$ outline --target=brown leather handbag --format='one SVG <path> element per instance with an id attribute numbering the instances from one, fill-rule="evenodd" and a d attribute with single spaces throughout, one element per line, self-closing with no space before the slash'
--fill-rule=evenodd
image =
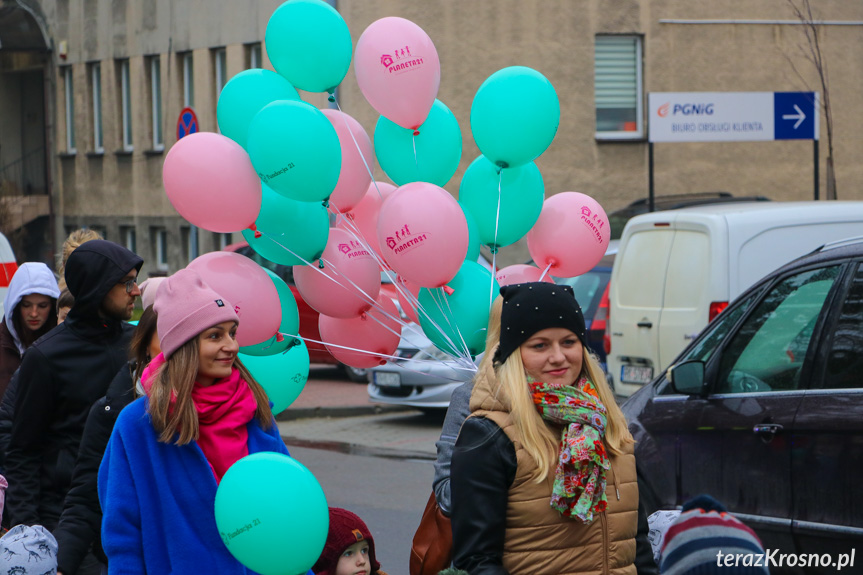
<path id="1" fill-rule="evenodd" d="M 433 491 L 422 515 L 420 524 L 413 538 L 409 567 L 409 575 L 436 575 L 440 571 L 451 566 L 453 548 L 452 532 L 450 519 L 444 515 L 436 500 Z"/>

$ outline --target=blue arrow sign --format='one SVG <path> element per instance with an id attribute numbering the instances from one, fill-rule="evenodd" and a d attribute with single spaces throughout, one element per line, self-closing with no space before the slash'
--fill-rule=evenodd
<path id="1" fill-rule="evenodd" d="M 818 140 L 818 95 L 814 92 L 774 92 L 774 140 Z"/>

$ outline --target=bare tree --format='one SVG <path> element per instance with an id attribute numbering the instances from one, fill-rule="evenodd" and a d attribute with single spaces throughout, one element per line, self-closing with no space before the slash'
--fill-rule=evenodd
<path id="1" fill-rule="evenodd" d="M 805 43 L 799 46 L 803 58 L 813 66 L 817 74 L 821 89 L 820 104 L 824 114 L 827 133 L 828 154 L 826 160 L 826 199 L 831 200 L 837 199 L 837 191 L 834 168 L 833 125 L 833 121 L 827 65 L 822 50 L 820 22 L 814 18 L 810 0 L 787 0 L 790 7 L 796 19 L 800 22 L 805 38 Z M 810 92 L 809 84 L 792 59 L 786 53 L 786 58 L 794 71 Z"/>

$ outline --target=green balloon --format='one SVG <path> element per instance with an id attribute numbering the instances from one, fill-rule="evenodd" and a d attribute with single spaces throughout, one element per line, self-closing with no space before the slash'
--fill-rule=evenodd
<path id="1" fill-rule="evenodd" d="M 278 100 L 301 100 L 296 90 L 285 78 L 274 72 L 262 69 L 250 69 L 239 73 L 230 79 L 220 93 L 217 106 L 217 117 L 219 128 L 222 134 L 232 139 L 246 149 L 249 126 L 255 115 L 268 104 Z"/>
<path id="2" fill-rule="evenodd" d="M 299 329 L 299 315 L 297 303 L 288 285 L 278 276 L 268 269 L 263 268 L 275 286 L 279 297 L 282 321 L 278 330 L 280 334 L 297 334 Z M 258 356 L 269 356 L 283 352 L 293 344 L 294 338 L 284 336 L 280 342 L 276 335 L 271 338 L 261 343 L 250 346 L 240 347 L 240 352 L 247 355 Z"/>
<path id="3" fill-rule="evenodd" d="M 309 355 L 305 343 L 300 339 L 286 338 L 286 342 L 292 340 L 300 343 L 280 353 L 274 355 L 260 356 L 240 354 L 240 360 L 254 378 L 264 389 L 273 405 L 272 411 L 274 415 L 280 413 L 289 407 L 297 398 L 303 390 L 309 376 Z"/>
<path id="4" fill-rule="evenodd" d="M 465 259 L 467 261 L 478 261 L 480 254 L 481 243 L 479 237 L 477 225 L 472 215 L 466 210 L 464 206 L 460 204 L 468 226 L 469 237 L 468 242 L 468 250 Z"/>
<path id="5" fill-rule="evenodd" d="M 419 134 L 415 137 L 413 130 L 403 128 L 381 115 L 376 125 L 374 136 L 375 153 L 381 167 L 390 179 L 398 185 L 419 181 L 432 183 L 442 187 L 452 178 L 459 166 L 462 150 L 462 136 L 457 120 L 450 110 L 440 100 L 435 100 L 426 120 L 418 129 Z"/>
<path id="6" fill-rule="evenodd" d="M 502 69 L 490 76 L 479 88 L 472 103 L 470 122 L 474 139 L 482 154 L 498 166 L 513 167 L 532 161 L 546 150 L 553 140 L 560 122 L 560 104 L 553 86 L 542 74 L 530 68 L 515 66 Z"/>
<path id="7" fill-rule="evenodd" d="M 465 211 L 472 215 L 476 223 L 480 242 L 490 247 L 501 247 L 509 245 L 521 239 L 535 224 L 541 212 L 545 194 L 543 178 L 536 164 L 532 162 L 513 168 L 500 169 L 483 156 L 479 156 L 467 169 L 462 179 L 459 191 L 459 200 Z M 500 197 L 499 217 L 498 216 L 498 197 Z"/>
<path id="8" fill-rule="evenodd" d="M 268 56 L 276 71 L 298 88 L 310 92 L 332 91 L 340 83 L 347 73 L 352 58 L 352 40 L 347 24 L 338 12 L 327 3 L 319 0 L 289 0 L 275 10 L 268 21 L 265 36 L 265 44 Z"/>
<path id="9" fill-rule="evenodd" d="M 325 494 L 315 476 L 298 461 L 282 453 L 260 452 L 242 458 L 229 468 L 219 484 L 214 502 L 215 522 L 224 543 L 231 554 L 247 568 L 262 575 L 277 575 L 306 573 L 318 559 L 326 542 L 329 526 L 329 512 Z"/>
<path id="10" fill-rule="evenodd" d="M 279 100 L 264 107 L 253 119 L 248 130 L 247 148 L 251 161 L 261 180 L 276 192 L 292 199 L 309 202 L 326 200 L 335 188 L 341 169 L 341 150 L 338 136 L 332 124 L 320 110 L 302 101 Z"/>
<path id="11" fill-rule="evenodd" d="M 476 262 L 465 261 L 456 276 L 447 284 L 453 291 L 451 295 L 447 295 L 443 288 L 421 288 L 418 299 L 421 307 L 418 313 L 421 326 L 426 336 L 441 350 L 455 356 L 464 356 L 465 345 L 471 357 L 480 354 L 484 349 L 492 297 L 496 297 L 500 288 L 490 271 Z"/>
<path id="12" fill-rule="evenodd" d="M 262 188 L 262 203 L 261 210 L 255 223 L 257 230 L 261 232 L 261 237 L 255 237 L 256 233 L 248 229 L 242 231 L 242 235 L 253 249 L 264 258 L 275 263 L 288 266 L 299 265 L 318 259 L 326 246 L 329 234 L 329 216 L 322 204 L 293 200 L 277 193 L 264 184 Z"/>

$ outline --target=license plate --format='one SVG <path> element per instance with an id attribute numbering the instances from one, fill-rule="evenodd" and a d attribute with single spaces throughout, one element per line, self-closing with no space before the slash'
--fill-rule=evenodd
<path id="1" fill-rule="evenodd" d="M 653 378 L 653 367 L 637 366 L 622 366 L 621 381 L 631 383 L 646 384 L 651 382 Z"/>
<path id="2" fill-rule="evenodd" d="M 400 374 L 392 372 L 377 372 L 373 372 L 373 379 L 375 384 L 381 387 L 400 387 L 401 383 L 400 378 Z"/>

